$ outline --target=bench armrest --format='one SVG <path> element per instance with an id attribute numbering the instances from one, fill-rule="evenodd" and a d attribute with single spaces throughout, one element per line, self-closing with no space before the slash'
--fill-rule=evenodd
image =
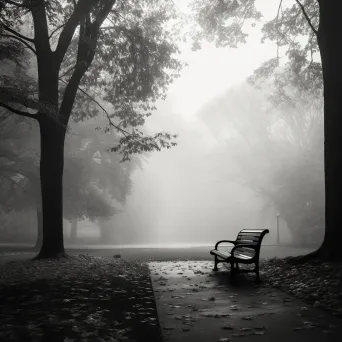
<path id="1" fill-rule="evenodd" d="M 235 249 L 239 248 L 240 247 L 246 247 L 251 248 L 255 250 L 260 246 L 248 244 L 235 244 L 235 245 L 232 249 L 230 253 L 231 253 L 232 257 L 234 257 L 234 253 Z"/>
<path id="2" fill-rule="evenodd" d="M 218 246 L 220 243 L 226 242 L 230 243 L 234 245 L 236 245 L 236 241 L 226 240 L 220 240 L 222 241 L 218 241 L 215 246 L 216 251 Z"/>

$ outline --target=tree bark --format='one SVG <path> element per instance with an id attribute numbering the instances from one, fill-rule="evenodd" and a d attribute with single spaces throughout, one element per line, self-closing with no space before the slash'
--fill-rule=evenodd
<path id="1" fill-rule="evenodd" d="M 40 169 L 43 216 L 43 237 L 41 250 L 37 258 L 49 258 L 60 257 L 65 255 L 63 236 L 63 185 L 64 151 L 65 127 L 53 119 L 46 116 L 39 121 L 40 125 L 41 141 L 41 154 Z"/>
<path id="2" fill-rule="evenodd" d="M 340 149 L 341 140 L 340 136 L 342 128 L 342 108 L 341 104 L 342 84 L 342 70 L 341 65 L 342 53 L 340 52 L 341 38 L 341 26 L 340 15 L 342 12 L 342 1 L 337 1 L 319 0 L 320 12 L 320 23 L 318 33 L 318 41 L 321 57 L 323 74 L 324 96 L 324 124 L 325 146 L 324 160 L 325 162 L 325 191 L 326 195 L 325 214 L 325 235 L 323 243 L 317 253 L 331 260 L 342 259 L 342 252 L 340 245 L 342 238 L 342 217 L 341 213 L 342 209 L 342 155 Z"/>
<path id="3" fill-rule="evenodd" d="M 43 214 L 41 209 L 37 208 L 37 237 L 34 249 L 35 250 L 39 251 L 40 250 L 42 246 L 43 236 L 43 223 L 42 218 L 43 220 Z"/>
<path id="4" fill-rule="evenodd" d="M 76 243 L 77 237 L 77 222 L 78 224 L 77 218 L 75 218 L 71 220 L 71 225 L 70 238 L 70 242 L 72 243 Z"/>

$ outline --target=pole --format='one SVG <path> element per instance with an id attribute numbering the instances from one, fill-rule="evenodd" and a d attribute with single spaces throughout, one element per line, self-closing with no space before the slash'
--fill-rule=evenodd
<path id="1" fill-rule="evenodd" d="M 280 243 L 279 230 L 279 216 L 280 216 L 278 212 L 277 214 L 277 245 L 281 244 Z"/>

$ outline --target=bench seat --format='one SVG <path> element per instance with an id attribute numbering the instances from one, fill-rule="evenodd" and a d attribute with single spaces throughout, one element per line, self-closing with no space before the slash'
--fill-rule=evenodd
<path id="1" fill-rule="evenodd" d="M 211 255 L 216 255 L 223 260 L 229 261 L 232 256 L 230 252 L 226 252 L 213 249 L 210 252 Z M 242 263 L 244 263 L 244 261 L 248 262 L 253 259 L 253 256 L 244 254 L 242 253 L 244 252 L 238 253 L 238 251 L 235 251 L 234 256 L 235 259 Z"/>
<path id="2" fill-rule="evenodd" d="M 215 262 L 214 271 L 218 271 L 217 265 L 221 262 L 231 263 L 231 276 L 233 277 L 235 273 L 240 272 L 255 272 L 257 277 L 257 281 L 259 281 L 259 258 L 261 245 L 263 238 L 270 231 L 267 229 L 250 229 L 248 230 L 241 230 L 238 235 L 236 240 L 222 240 L 217 242 L 214 249 L 212 249 L 209 253 L 215 257 L 214 262 Z M 219 249 L 219 245 L 223 243 L 229 243 L 233 245 L 233 247 L 230 252 L 224 251 Z M 238 264 L 255 264 L 255 268 L 251 270 L 240 270 Z"/>

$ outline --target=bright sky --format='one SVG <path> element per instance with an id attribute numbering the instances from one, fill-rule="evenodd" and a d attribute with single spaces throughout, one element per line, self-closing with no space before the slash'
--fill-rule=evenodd
<path id="1" fill-rule="evenodd" d="M 187 120 L 195 120 L 194 116 L 203 105 L 228 88 L 244 81 L 264 61 L 275 56 L 276 50 L 275 44 L 269 43 L 260 44 L 261 35 L 260 31 L 255 28 L 250 28 L 245 30 L 250 34 L 246 44 L 239 45 L 238 49 L 226 48 L 217 48 L 212 44 L 204 44 L 201 50 L 195 52 L 191 51 L 190 47 L 183 47 L 181 56 L 189 65 L 182 71 L 181 77 L 176 80 L 170 88 L 167 102 L 172 103 L 173 110 L 181 114 L 182 117 Z M 256 0 L 257 7 L 262 13 L 265 19 L 269 19 L 276 16 L 278 8 L 278 1 L 262 0 Z M 176 0 L 175 2 L 181 12 L 186 13 L 186 7 L 188 0 Z M 285 2 L 294 2 L 290 0 Z"/>

